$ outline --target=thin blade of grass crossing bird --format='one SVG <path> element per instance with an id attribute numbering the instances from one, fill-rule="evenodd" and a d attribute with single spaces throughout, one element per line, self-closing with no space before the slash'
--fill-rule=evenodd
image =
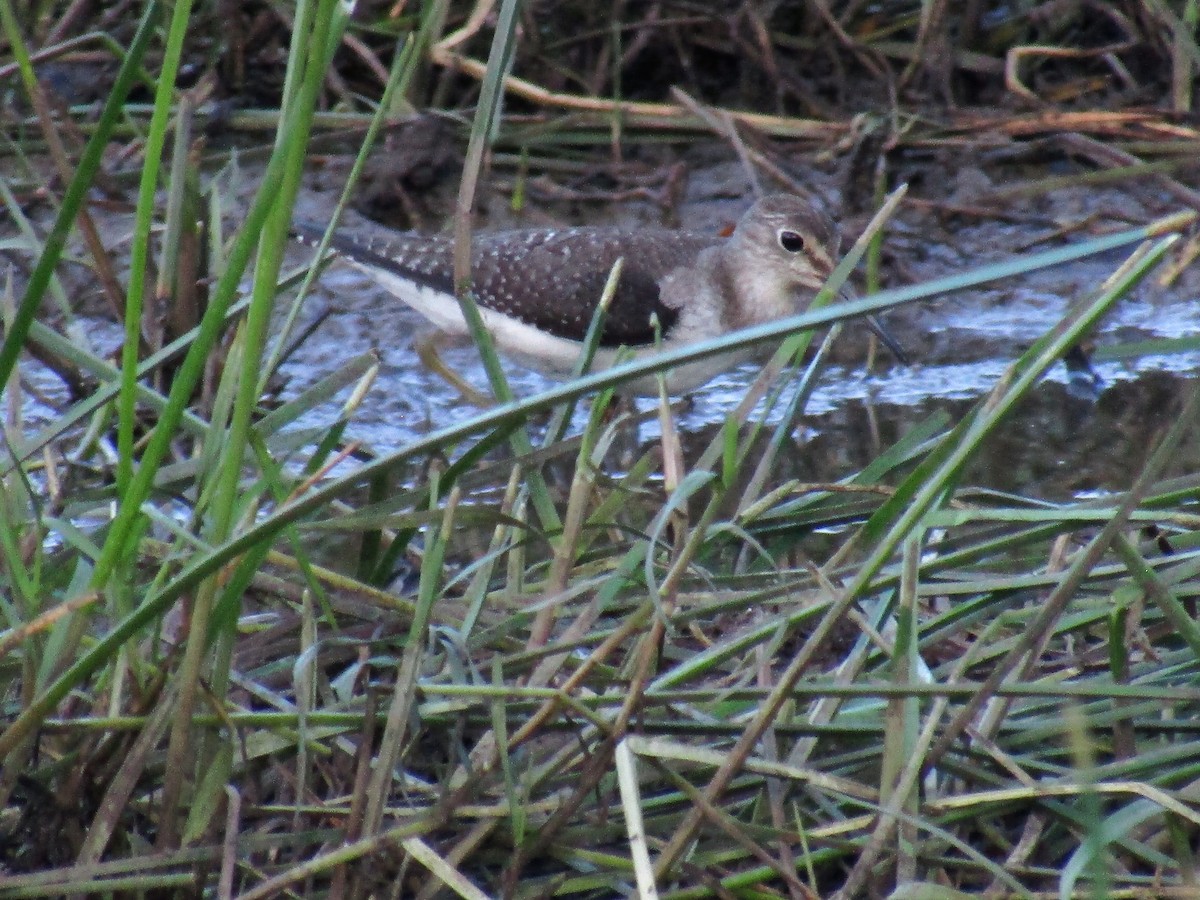
<path id="1" fill-rule="evenodd" d="M 618 257 L 624 259 L 623 272 L 607 313 L 594 368 L 610 367 L 620 346 L 631 348 L 636 356 L 674 349 L 805 311 L 837 263 L 840 240 L 836 224 L 807 197 L 778 193 L 755 202 L 727 238 L 705 232 L 651 228 L 577 227 L 514 230 L 475 234 L 472 244 L 472 290 L 485 324 L 499 352 L 557 378 L 570 375 L 609 273 Z M 365 241 L 337 233 L 331 238 L 330 248 L 446 333 L 469 334 L 453 290 L 453 238 L 392 233 Z M 688 393 L 727 369 L 757 355 L 751 348 L 676 366 L 665 375 L 669 393 Z M 657 379 L 649 377 L 632 381 L 624 390 L 643 395 L 657 394 Z M 295 230 L 301 239 L 315 244 L 324 229 L 298 223 Z M 867 321 L 902 362 L 903 352 L 873 318 Z"/>

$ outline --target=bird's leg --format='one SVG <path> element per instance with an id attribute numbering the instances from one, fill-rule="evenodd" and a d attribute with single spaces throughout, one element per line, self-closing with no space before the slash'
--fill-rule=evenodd
<path id="1" fill-rule="evenodd" d="M 443 360 L 439 352 L 440 348 L 446 344 L 445 332 L 435 331 L 418 335 L 414 341 L 414 347 L 420 360 L 425 367 L 439 376 L 450 386 L 455 389 L 466 402 L 477 407 L 484 408 L 492 406 L 495 402 L 492 397 L 481 392 L 472 386 Z"/>

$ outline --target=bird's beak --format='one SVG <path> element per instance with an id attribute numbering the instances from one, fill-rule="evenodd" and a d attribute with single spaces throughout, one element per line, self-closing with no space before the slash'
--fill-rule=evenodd
<path id="1" fill-rule="evenodd" d="M 875 315 L 867 315 L 864 320 L 883 345 L 887 348 L 900 364 L 909 365 L 909 359 L 899 343 L 886 329 L 880 320 Z"/>
<path id="2" fill-rule="evenodd" d="M 863 317 L 868 326 L 884 346 L 895 358 L 901 365 L 908 365 L 910 361 L 902 347 L 875 315 L 869 314 Z M 857 298 L 856 293 L 851 289 L 844 287 L 838 294 L 838 302 L 849 302 Z"/>

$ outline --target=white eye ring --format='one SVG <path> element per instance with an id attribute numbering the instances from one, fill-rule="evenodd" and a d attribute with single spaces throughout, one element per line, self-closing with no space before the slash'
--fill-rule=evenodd
<path id="1" fill-rule="evenodd" d="M 806 246 L 805 238 L 798 232 L 788 229 L 781 229 L 778 233 L 778 237 L 779 245 L 786 251 L 790 253 L 796 253 L 804 251 Z"/>

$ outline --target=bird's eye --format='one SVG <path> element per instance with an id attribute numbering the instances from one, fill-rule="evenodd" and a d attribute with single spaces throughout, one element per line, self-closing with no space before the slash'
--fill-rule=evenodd
<path id="1" fill-rule="evenodd" d="M 778 237 L 780 245 L 785 251 L 792 253 L 797 253 L 805 250 L 805 239 L 799 233 L 789 230 L 780 230 Z"/>

